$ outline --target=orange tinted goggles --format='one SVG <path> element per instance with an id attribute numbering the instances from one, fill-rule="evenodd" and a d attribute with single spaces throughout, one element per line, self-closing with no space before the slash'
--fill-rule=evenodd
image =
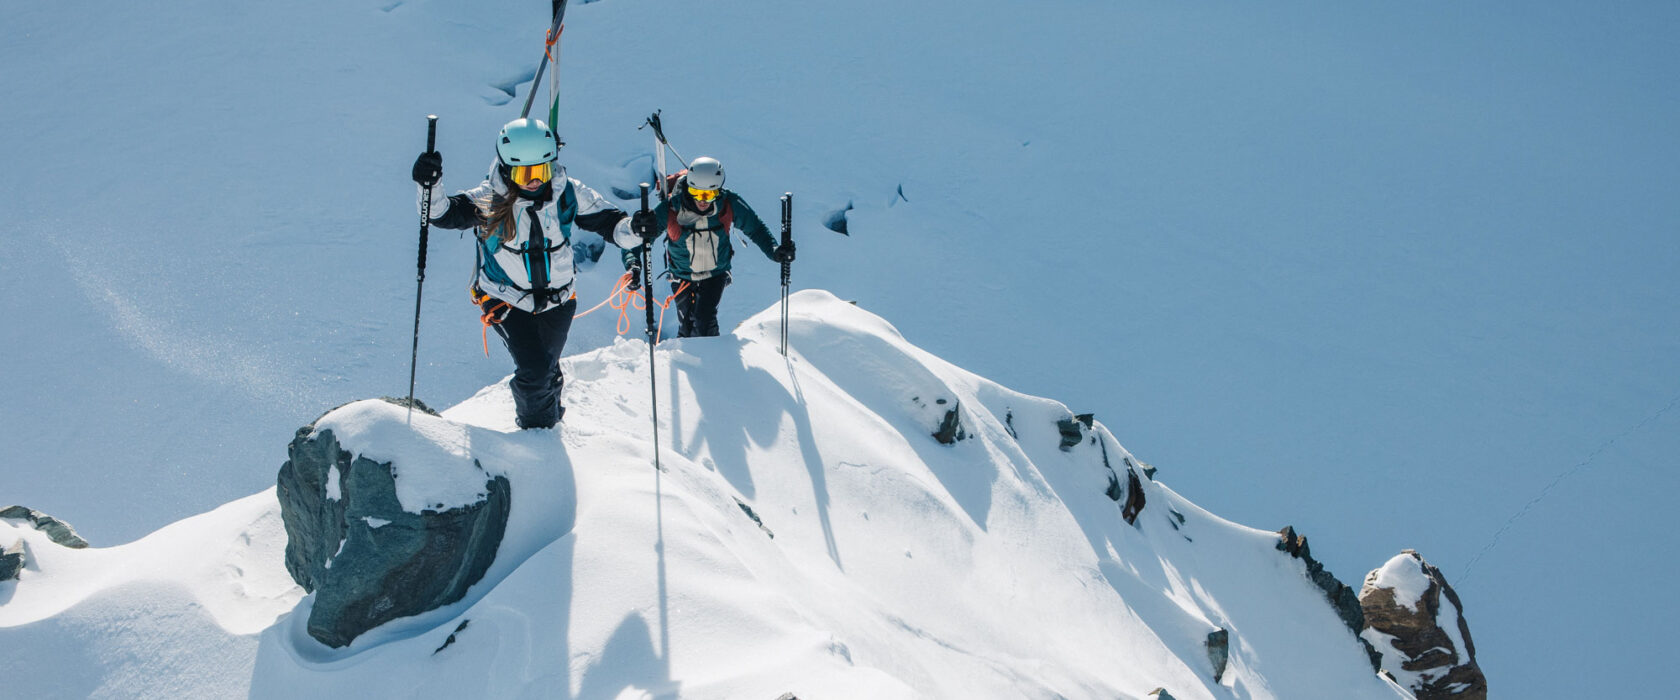
<path id="1" fill-rule="evenodd" d="M 516 184 L 523 186 L 533 182 L 547 182 L 552 178 L 553 170 L 551 163 L 542 163 L 537 165 L 521 166 L 514 166 L 511 170 L 511 177 Z"/>
<path id="2" fill-rule="evenodd" d="M 715 189 L 705 190 L 688 187 L 687 190 L 691 197 L 700 202 L 710 202 L 716 200 L 720 193 L 720 189 Z"/>

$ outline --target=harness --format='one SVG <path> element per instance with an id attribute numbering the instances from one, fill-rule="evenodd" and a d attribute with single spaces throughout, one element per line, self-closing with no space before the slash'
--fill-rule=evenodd
<path id="1" fill-rule="evenodd" d="M 530 222 L 527 244 L 521 248 L 514 248 L 493 235 L 480 240 L 475 249 L 477 260 L 473 282 L 470 288 L 474 301 L 482 306 L 482 298 L 489 296 L 479 288 L 479 279 L 486 276 L 498 285 L 521 291 L 521 299 L 529 297 L 533 303 L 533 314 L 564 303 L 573 296 L 574 280 L 559 288 L 549 288 L 548 274 L 551 264 L 551 254 L 567 247 L 569 243 L 569 224 L 576 214 L 577 204 L 576 195 L 568 180 L 559 197 L 555 198 L 560 209 L 555 218 L 561 228 L 559 245 L 550 245 L 550 240 L 543 230 L 539 212 L 548 201 L 538 201 L 527 207 L 526 212 Z M 531 283 L 530 288 L 517 284 L 504 272 L 491 253 L 492 244 L 498 249 L 517 254 L 525 267 L 526 277 Z"/>

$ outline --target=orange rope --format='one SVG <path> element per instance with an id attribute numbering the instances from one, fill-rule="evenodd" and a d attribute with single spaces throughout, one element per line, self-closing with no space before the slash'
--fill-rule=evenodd
<path id="1" fill-rule="evenodd" d="M 618 279 L 608 297 L 598 304 L 590 309 L 574 315 L 574 319 L 583 317 L 599 309 L 603 306 L 613 301 L 615 297 L 627 289 L 630 282 L 630 274 L 628 271 Z M 620 305 L 616 305 L 612 308 L 621 308 Z"/>
<path id="2" fill-rule="evenodd" d="M 627 272 L 620 280 L 624 283 L 622 296 L 614 297 L 612 307 L 620 313 L 614 329 L 618 335 L 623 335 L 628 332 L 633 322 L 629 311 L 636 310 L 643 310 L 647 308 L 645 290 L 630 290 L 628 286 L 631 272 Z"/>
<path id="3" fill-rule="evenodd" d="M 552 52 L 553 47 L 555 46 L 564 30 L 564 24 L 560 24 L 559 30 L 551 34 L 545 29 L 545 58 L 550 61 L 553 61 Z"/>
<path id="4" fill-rule="evenodd" d="M 664 302 L 660 304 L 661 309 L 655 339 L 656 344 L 662 336 L 663 320 L 665 313 L 674 299 L 685 291 L 690 286 L 690 282 L 684 280 L 672 294 L 667 297 Z"/>
<path id="5" fill-rule="evenodd" d="M 475 286 L 469 286 L 469 295 L 475 305 L 480 308 L 484 351 L 486 356 L 489 357 L 488 346 L 488 330 L 491 325 L 501 321 L 496 317 L 497 312 L 511 306 L 504 301 L 499 301 L 486 311 L 481 304 L 490 296 L 482 293 Z"/>
<path id="6" fill-rule="evenodd" d="M 614 328 L 618 335 L 625 335 L 634 322 L 629 312 L 636 310 L 645 310 L 650 296 L 645 289 L 630 290 L 632 272 L 628 271 L 616 281 L 608 297 L 590 309 L 574 315 L 574 319 L 586 316 L 598 310 L 603 306 L 609 306 L 620 313 Z M 661 309 L 655 336 L 656 345 L 662 337 L 664 316 L 675 298 L 687 290 L 692 284 L 684 280 L 674 292 L 662 301 L 652 301 Z M 488 357 L 488 343 L 487 336 L 491 313 L 487 313 L 480 319 L 485 322 L 484 333 L 485 352 Z"/>

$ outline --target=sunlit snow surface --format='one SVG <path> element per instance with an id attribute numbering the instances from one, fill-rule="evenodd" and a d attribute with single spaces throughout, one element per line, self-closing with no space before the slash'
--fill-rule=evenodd
<path id="1" fill-rule="evenodd" d="M 394 462 L 399 485 L 420 470 L 453 471 L 470 453 L 512 481 L 513 505 L 506 537 L 489 573 L 458 605 L 377 628 L 343 650 L 327 649 L 302 632 L 310 603 L 282 570 L 278 505 L 269 491 L 119 548 L 69 551 L 9 524 L 46 557 L 18 583 L 0 584 L 0 643 L 10 648 L 75 649 L 96 614 L 102 643 L 86 648 L 77 689 L 120 694 L 401 697 L 448 692 L 474 697 L 631 697 L 736 698 L 972 698 L 1139 697 L 1163 685 L 1179 698 L 1402 698 L 1369 670 L 1362 649 L 1294 559 L 1276 549 L 1277 535 L 1223 521 L 1155 482 L 1144 482 L 1148 504 L 1134 527 L 1106 494 L 1109 464 L 1122 471 L 1129 455 L 1100 423 L 1084 442 L 1064 452 L 1056 422 L 1071 415 L 1060 403 L 1012 392 L 908 344 L 887 322 L 825 292 L 805 291 L 791 298 L 790 353 L 779 355 L 779 310 L 771 306 L 728 336 L 663 343 L 657 356 L 662 472 L 653 468 L 646 344 L 630 340 L 566 359 L 568 420 L 557 430 L 517 431 L 505 382 L 404 431 L 405 412 L 383 402 L 351 404 L 320 422 L 346 435 L 346 449 Z M 39 650 L 26 652 L 8 682 L 50 696 L 65 670 Z M 1231 631 L 1231 666 L 1217 685 L 1204 643 L 1219 627 Z M 944 409 L 957 406 L 968 436 L 951 446 L 932 438 Z M 195 648 L 219 652 L 178 670 L 148 675 L 139 670 Z M 421 502 L 466 495 L 448 478 L 414 483 Z M 101 605 L 133 605 L 120 616 Z"/>
<path id="2" fill-rule="evenodd" d="M 1680 606 L 1655 606 L 1677 573 L 1668 513 L 1680 483 L 1680 362 L 1680 197 L 1680 104 L 1667 89 L 1680 59 L 1680 3 L 1642 2 L 1609 13 L 1593 3 L 1155 3 L 1037 0 L 659 3 L 573 0 L 563 44 L 561 130 L 567 171 L 606 194 L 649 180 L 651 135 L 636 128 L 656 108 L 681 153 L 722 158 L 732 187 L 773 223 L 779 194 L 795 193 L 794 289 L 827 289 L 889 319 L 923 349 L 1000 383 L 1095 414 L 1183 493 L 1230 520 L 1309 534 L 1315 556 L 1348 583 L 1405 547 L 1440 565 L 1461 595 L 1496 692 L 1529 699 L 1646 692 L 1642 675 L 1667 659 L 1638 629 L 1680 627 Z M 67 520 L 98 546 L 112 547 L 271 486 L 291 433 L 336 405 L 407 393 L 415 303 L 417 217 L 408 170 L 435 113 L 448 190 L 481 178 L 497 127 L 517 115 L 536 65 L 549 5 L 541 0 L 298 0 L 286 3 L 10 2 L 0 29 L 0 483 L 0 505 L 19 503 Z M 465 287 L 473 245 L 453 232 L 433 230 L 420 327 L 416 396 L 436 407 L 455 405 L 508 374 L 511 364 L 492 336 L 488 359 Z M 776 299 L 777 267 L 747 248 L 723 303 L 725 329 Z M 606 310 L 576 322 L 568 355 L 610 347 L 617 318 Z M 600 301 L 618 273 L 612 254 L 580 274 L 580 301 Z M 701 67 L 673 56 L 710 37 Z M 849 238 L 823 228 L 840 211 L 850 218 Z M 1589 595 L 1609 579 L 1623 595 Z M 1582 649 L 1543 640 L 1595 639 Z"/>

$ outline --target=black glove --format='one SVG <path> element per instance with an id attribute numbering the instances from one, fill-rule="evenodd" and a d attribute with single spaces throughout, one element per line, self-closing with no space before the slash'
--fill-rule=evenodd
<path id="1" fill-rule="evenodd" d="M 656 238 L 659 232 L 656 226 L 655 217 L 651 211 L 636 211 L 631 216 L 631 230 L 646 243 Z"/>
<path id="2" fill-rule="evenodd" d="M 641 287 L 641 265 L 632 263 L 627 270 L 629 277 L 629 282 L 627 286 L 627 291 L 632 292 L 638 291 Z"/>
<path id="3" fill-rule="evenodd" d="M 773 253 L 773 259 L 777 262 L 785 263 L 792 262 L 795 258 L 795 246 L 793 242 L 789 241 L 778 246 Z"/>
<path id="4" fill-rule="evenodd" d="M 413 166 L 412 175 L 413 180 L 422 187 L 432 187 L 440 180 L 442 160 L 440 152 L 434 151 L 426 151 L 418 156 Z"/>

